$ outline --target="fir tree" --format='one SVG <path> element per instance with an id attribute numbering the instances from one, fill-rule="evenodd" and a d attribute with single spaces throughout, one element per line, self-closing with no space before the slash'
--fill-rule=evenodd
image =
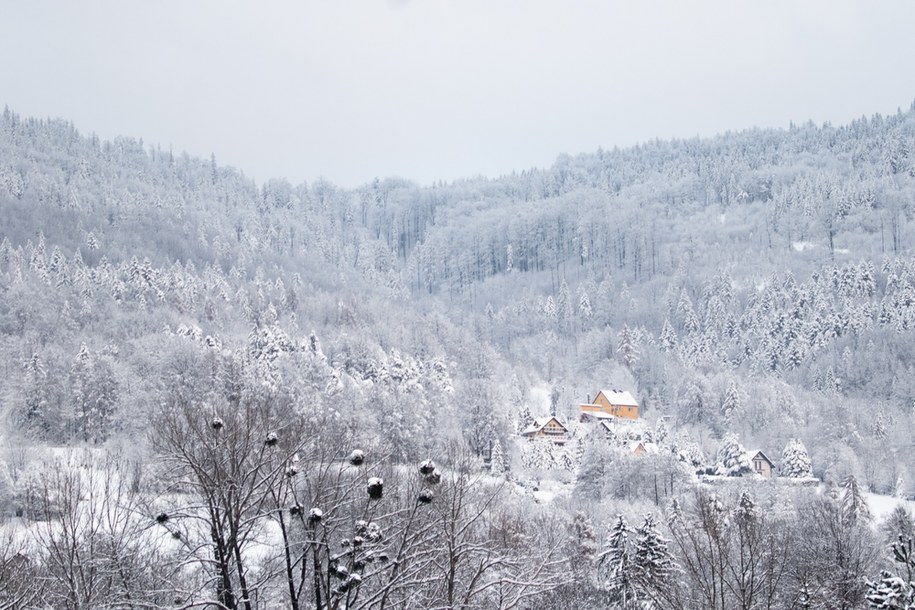
<path id="1" fill-rule="evenodd" d="M 670 352 L 676 349 L 678 342 L 677 336 L 669 319 L 665 319 L 659 339 L 659 346 L 662 352 Z"/>
<path id="2" fill-rule="evenodd" d="M 849 475 L 844 482 L 841 497 L 841 505 L 843 518 L 848 524 L 861 523 L 865 523 L 869 521 L 871 517 L 870 511 L 866 500 L 854 475 Z"/>
<path id="3" fill-rule="evenodd" d="M 730 421 L 732 417 L 738 413 L 741 407 L 741 398 L 735 380 L 731 379 L 729 383 L 721 405 L 721 412 L 726 421 Z"/>
<path id="4" fill-rule="evenodd" d="M 548 295 L 545 303 L 543 307 L 543 312 L 546 317 L 550 320 L 556 320 L 558 317 L 557 308 L 554 300 L 552 295 Z"/>
<path id="5" fill-rule="evenodd" d="M 639 360 L 640 356 L 636 340 L 635 333 L 625 324 L 623 328 L 619 333 L 618 340 L 617 350 L 625 364 L 631 369 Z"/>
<path id="6" fill-rule="evenodd" d="M 780 476 L 791 478 L 805 478 L 812 477 L 811 461 L 805 447 L 801 441 L 793 438 L 789 440 L 783 451 L 779 470 Z"/>
<path id="7" fill-rule="evenodd" d="M 508 465 L 500 440 L 496 439 L 492 448 L 490 460 L 490 471 L 493 476 L 504 476 L 508 471 Z"/>
<path id="8" fill-rule="evenodd" d="M 579 291 L 579 306 L 578 304 L 579 313 L 583 319 L 590 320 L 593 315 L 593 310 L 587 293 L 584 287 L 582 286 Z"/>
<path id="9" fill-rule="evenodd" d="M 865 597 L 871 609 L 878 610 L 915 610 L 915 545 L 912 538 L 900 536 L 897 542 L 891 545 L 894 561 L 898 566 L 899 575 L 895 575 L 885 570 L 881 572 L 881 579 L 876 582 L 866 581 L 867 592 Z"/>
<path id="10" fill-rule="evenodd" d="M 633 563 L 635 578 L 640 588 L 650 591 L 654 588 L 662 588 L 670 576 L 674 567 L 674 561 L 673 556 L 668 549 L 668 541 L 661 536 L 654 516 L 649 513 L 645 515 L 644 520 L 640 527 L 635 531 L 636 539 L 634 546 Z"/>
<path id="11" fill-rule="evenodd" d="M 915 537 L 915 520 L 910 512 L 904 503 L 900 503 L 895 508 L 881 525 L 881 529 L 890 544 L 894 543 L 899 537 L 908 538 Z"/>
<path id="12" fill-rule="evenodd" d="M 598 581 L 602 588 L 608 591 L 610 602 L 624 607 L 636 601 L 635 576 L 631 544 L 629 538 L 631 530 L 622 515 L 618 515 L 617 519 L 608 535 L 606 548 L 598 557 L 597 563 L 598 571 Z"/>
<path id="13" fill-rule="evenodd" d="M 519 434 L 525 430 L 535 420 L 526 404 L 521 406 L 519 410 L 516 429 Z"/>
<path id="14" fill-rule="evenodd" d="M 730 476 L 740 476 L 752 472 L 752 467 L 746 450 L 740 443 L 736 435 L 732 433 L 728 433 L 723 438 L 721 447 L 719 449 L 717 455 L 718 474 Z"/>

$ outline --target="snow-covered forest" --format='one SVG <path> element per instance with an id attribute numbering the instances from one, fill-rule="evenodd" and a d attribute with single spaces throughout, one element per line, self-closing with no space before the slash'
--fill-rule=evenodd
<path id="1" fill-rule="evenodd" d="M 105 142 L 64 120 L 29 119 L 5 108 L 0 126 L 0 608 L 224 608 L 228 609 L 587 608 L 913 608 L 915 458 L 915 105 L 893 115 L 865 117 L 843 126 L 804 124 L 561 157 L 548 169 L 422 187 L 403 178 L 381 178 L 351 191 L 325 181 L 294 185 L 282 179 L 256 183 L 239 170 L 125 137 Z M 626 388 L 639 402 L 635 427 L 604 430 L 579 421 L 579 407 L 604 388 Z M 555 416 L 569 431 L 564 446 L 519 435 L 543 416 Z M 765 452 L 779 476 L 767 481 L 753 474 L 746 447 Z"/>

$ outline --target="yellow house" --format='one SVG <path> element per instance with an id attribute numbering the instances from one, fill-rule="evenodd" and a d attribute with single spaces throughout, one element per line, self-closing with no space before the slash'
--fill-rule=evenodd
<path id="1" fill-rule="evenodd" d="M 629 391 L 617 390 L 601 390 L 594 399 L 593 403 L 580 405 L 581 412 L 587 414 L 597 414 L 601 413 L 615 417 L 633 420 L 638 419 L 638 403 Z"/>
<path id="2" fill-rule="evenodd" d="M 521 432 L 521 435 L 530 439 L 538 438 L 539 439 L 550 440 L 561 445 L 568 440 L 568 429 L 555 417 L 550 416 L 536 419 L 533 423 Z"/>

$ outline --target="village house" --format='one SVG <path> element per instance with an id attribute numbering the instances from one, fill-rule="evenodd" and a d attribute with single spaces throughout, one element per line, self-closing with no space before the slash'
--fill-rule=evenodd
<path id="1" fill-rule="evenodd" d="M 592 401 L 580 405 L 580 411 L 583 418 L 590 417 L 599 419 L 607 417 L 613 417 L 631 420 L 637 420 L 639 416 L 638 403 L 629 391 L 614 389 L 612 390 L 600 390 Z"/>
<path id="2" fill-rule="evenodd" d="M 775 466 L 773 462 L 760 450 L 752 450 L 747 452 L 747 455 L 752 465 L 753 471 L 757 474 L 765 478 L 771 478 L 774 476 Z"/>
<path id="3" fill-rule="evenodd" d="M 519 434 L 531 440 L 536 439 L 549 440 L 557 444 L 563 444 L 569 439 L 569 430 L 555 417 L 550 416 L 537 419 Z"/>
<path id="4" fill-rule="evenodd" d="M 640 456 L 648 454 L 657 454 L 659 450 L 656 444 L 650 442 L 638 441 L 633 441 L 629 443 L 629 449 L 632 454 L 636 456 Z"/>

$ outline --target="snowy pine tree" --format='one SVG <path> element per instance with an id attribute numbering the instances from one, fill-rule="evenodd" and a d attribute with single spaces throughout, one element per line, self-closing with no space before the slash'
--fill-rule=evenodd
<path id="1" fill-rule="evenodd" d="M 579 302 L 578 307 L 580 316 L 586 320 L 590 320 L 593 315 L 593 310 L 587 293 L 583 285 L 579 290 Z"/>
<path id="2" fill-rule="evenodd" d="M 669 319 L 665 319 L 658 341 L 660 350 L 663 352 L 670 352 L 676 349 L 678 342 L 676 333 Z"/>
<path id="3" fill-rule="evenodd" d="M 717 471 L 719 475 L 736 476 L 740 476 L 752 472 L 752 466 L 746 450 L 740 443 L 737 436 L 732 433 L 728 433 L 723 437 L 722 444 L 717 453 Z"/>
<path id="4" fill-rule="evenodd" d="M 631 530 L 622 515 L 618 515 L 617 519 L 608 535 L 606 548 L 598 557 L 597 563 L 598 573 L 598 581 L 601 587 L 608 591 L 611 602 L 624 607 L 636 600 L 635 589 L 635 575 L 631 544 L 629 538 Z"/>
<path id="5" fill-rule="evenodd" d="M 630 368 L 639 361 L 640 357 L 635 334 L 627 325 L 624 325 L 618 336 L 618 341 L 617 350 L 626 366 Z"/>
<path id="6" fill-rule="evenodd" d="M 884 569 L 881 573 L 881 578 L 878 582 L 866 581 L 867 592 L 865 597 L 870 608 L 877 610 L 915 610 L 915 545 L 912 538 L 900 536 L 897 542 L 891 545 L 894 561 L 898 566 L 899 575 L 894 575 Z"/>
<path id="7" fill-rule="evenodd" d="M 655 587 L 663 587 L 670 576 L 674 566 L 673 556 L 668 549 L 668 542 L 661 535 L 654 517 L 651 513 L 645 515 L 644 520 L 640 527 L 635 531 L 636 539 L 634 546 L 633 565 L 636 580 L 640 588 L 650 590 Z"/>
<path id="8" fill-rule="evenodd" d="M 841 504 L 843 517 L 847 522 L 851 524 L 860 522 L 864 523 L 869 521 L 871 517 L 870 510 L 866 500 L 855 476 L 850 474 L 842 485 Z"/>
<path id="9" fill-rule="evenodd" d="M 739 390 L 738 389 L 735 380 L 731 379 L 729 383 L 721 405 L 721 413 L 725 420 L 729 421 L 739 412 L 742 403 Z"/>
<path id="10" fill-rule="evenodd" d="M 806 449 L 802 442 L 799 439 L 793 438 L 788 442 L 783 451 L 781 462 L 779 468 L 779 472 L 781 476 L 791 478 L 805 478 L 812 477 L 811 461 Z"/>
<path id="11" fill-rule="evenodd" d="M 500 441 L 496 439 L 493 445 L 490 460 L 490 471 L 493 476 L 504 476 L 508 471 L 508 466 L 505 454 Z"/>

